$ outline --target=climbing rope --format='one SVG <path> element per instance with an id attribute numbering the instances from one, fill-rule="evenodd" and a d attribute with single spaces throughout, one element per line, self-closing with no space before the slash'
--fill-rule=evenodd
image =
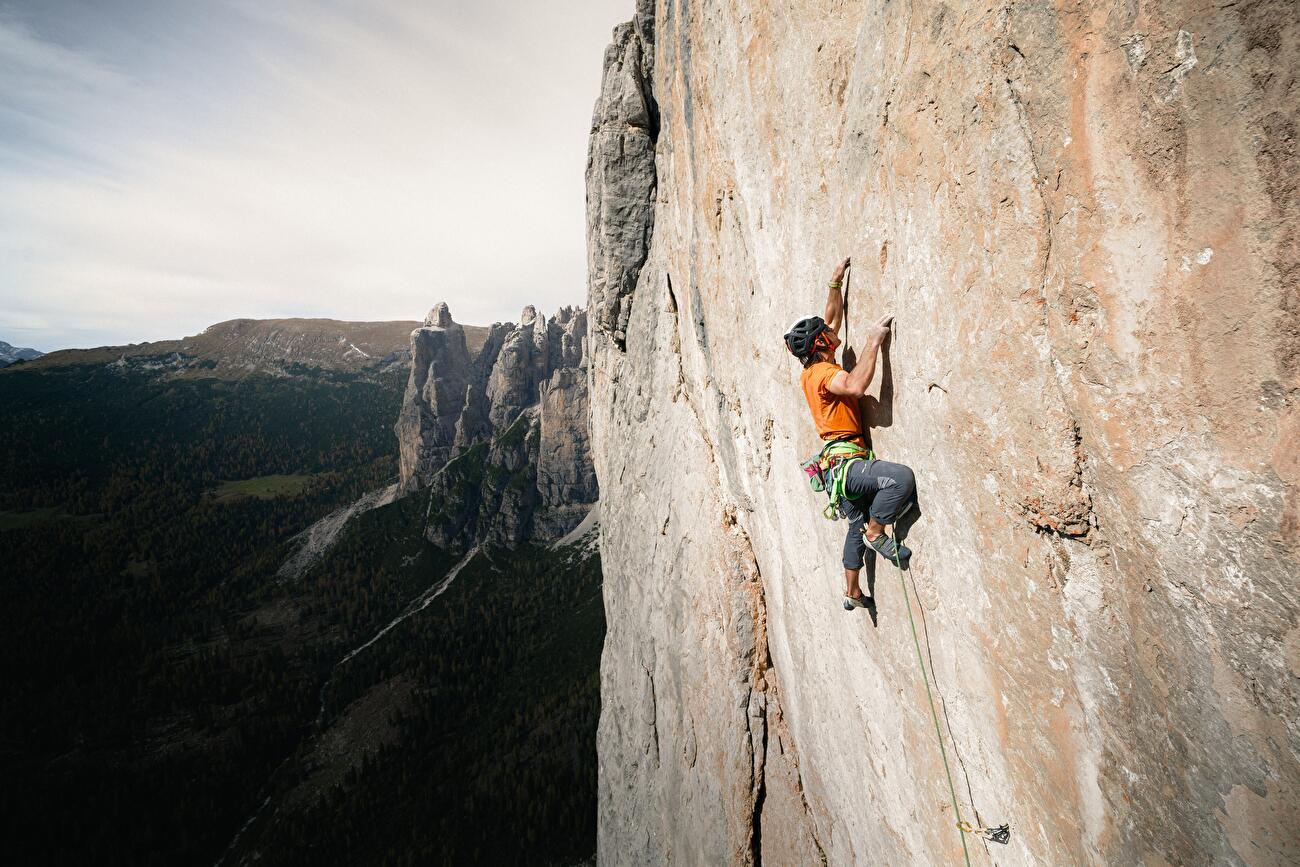
<path id="1" fill-rule="evenodd" d="M 904 596 L 916 654 L 923 676 L 928 702 L 935 728 L 947 781 L 966 867 L 971 865 L 965 834 L 971 833 L 994 842 L 1006 844 L 1009 839 L 1009 826 L 1004 824 L 996 828 L 975 827 L 962 819 L 946 749 L 930 682 L 930 676 L 926 667 L 920 645 L 919 637 L 912 609 L 911 596 L 915 596 L 917 605 L 921 604 L 919 596 L 914 590 L 910 596 L 898 553 L 897 529 L 895 524 L 895 562 Z"/>
<path id="2" fill-rule="evenodd" d="M 846 349 L 850 346 L 849 339 L 849 290 L 851 279 L 852 268 L 850 267 L 844 274 L 842 278 L 843 282 L 842 299 L 842 320 L 844 324 L 844 345 Z"/>

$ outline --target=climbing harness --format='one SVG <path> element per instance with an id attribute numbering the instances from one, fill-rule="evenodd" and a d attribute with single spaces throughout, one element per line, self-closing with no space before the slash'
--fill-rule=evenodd
<path id="1" fill-rule="evenodd" d="M 847 496 L 844 489 L 847 470 L 852 463 L 861 460 L 875 460 L 875 453 L 858 443 L 857 438 L 842 438 L 827 442 L 818 455 L 800 465 L 815 492 L 826 492 L 830 500 L 823 512 L 823 517 L 836 521 L 840 516 L 839 510 L 840 502 Z"/>
<path id="2" fill-rule="evenodd" d="M 923 676 L 927 697 L 939 744 L 957 827 L 962 845 L 963 855 L 966 867 L 970 867 L 970 859 L 965 834 L 970 833 L 985 839 L 1006 845 L 1009 841 L 1010 829 L 1008 824 L 992 827 L 976 827 L 962 819 L 949 762 L 930 683 L 930 676 L 926 667 L 920 645 L 919 637 L 912 609 L 912 596 L 916 598 L 917 605 L 921 604 L 914 587 L 911 596 L 897 552 L 894 559 L 898 572 L 909 619 L 916 654 Z M 898 544 L 895 538 L 896 553 Z"/>

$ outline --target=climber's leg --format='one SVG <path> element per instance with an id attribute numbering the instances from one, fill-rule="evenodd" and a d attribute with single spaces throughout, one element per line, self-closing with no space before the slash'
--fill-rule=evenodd
<path id="1" fill-rule="evenodd" d="M 845 610 L 868 607 L 872 602 L 872 597 L 863 594 L 860 588 L 859 579 L 860 569 L 845 569 L 845 574 L 847 587 L 844 604 Z"/>
<path id="2" fill-rule="evenodd" d="M 864 562 L 864 556 L 874 556 L 874 552 L 870 552 L 862 535 L 862 528 L 866 515 L 851 501 L 846 499 L 841 502 L 841 514 L 849 523 L 844 544 L 842 559 L 846 583 L 845 608 L 866 607 L 870 598 L 862 593 L 859 581 L 859 575 Z"/>

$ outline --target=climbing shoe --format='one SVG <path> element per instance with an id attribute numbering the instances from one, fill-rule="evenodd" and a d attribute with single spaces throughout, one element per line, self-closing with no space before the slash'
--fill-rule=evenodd
<path id="1" fill-rule="evenodd" d="M 857 598 L 845 596 L 843 606 L 846 611 L 851 611 L 857 608 L 866 608 L 870 606 L 873 601 L 871 597 L 860 594 Z"/>
<path id="2" fill-rule="evenodd" d="M 908 562 L 912 551 L 905 546 L 896 544 L 894 540 L 883 532 L 873 540 L 866 539 L 869 546 L 886 560 L 897 565 L 901 565 Z"/>

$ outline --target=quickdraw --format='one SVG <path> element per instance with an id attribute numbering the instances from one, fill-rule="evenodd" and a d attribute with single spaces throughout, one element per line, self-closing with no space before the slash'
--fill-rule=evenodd
<path id="1" fill-rule="evenodd" d="M 970 833 L 993 842 L 1005 845 L 1009 843 L 1010 831 L 1009 825 L 1005 824 L 995 827 L 975 827 L 965 820 L 957 822 L 957 828 L 963 832 Z"/>

